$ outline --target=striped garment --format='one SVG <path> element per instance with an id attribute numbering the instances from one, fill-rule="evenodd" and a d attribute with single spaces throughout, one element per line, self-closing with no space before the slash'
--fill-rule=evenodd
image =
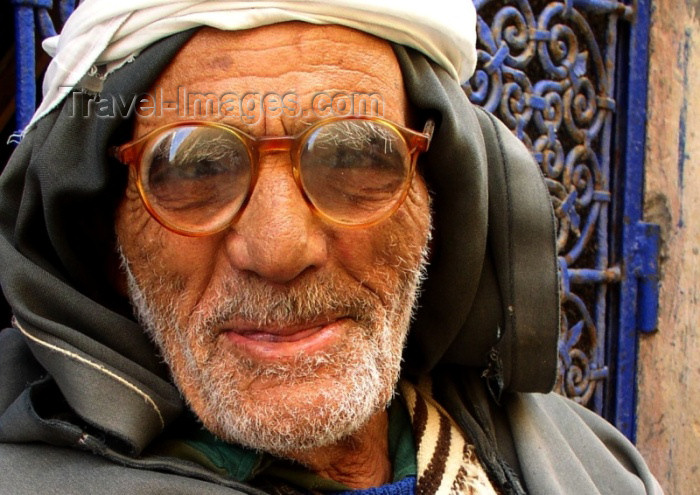
<path id="1" fill-rule="evenodd" d="M 451 494 L 495 495 L 497 493 L 477 457 L 473 445 L 468 442 L 464 435 L 444 409 L 436 402 L 431 393 L 432 383 L 427 377 L 416 385 L 405 380 L 400 381 L 399 386 L 406 403 L 412 423 L 417 454 L 417 474 L 416 495 Z"/>

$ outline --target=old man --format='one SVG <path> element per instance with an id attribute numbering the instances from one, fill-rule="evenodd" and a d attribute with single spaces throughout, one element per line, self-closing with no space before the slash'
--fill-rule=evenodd
<path id="1" fill-rule="evenodd" d="M 14 312 L 13 328 L 0 332 L 0 460 L 2 493 L 298 493 L 357 490 L 372 493 L 661 493 L 635 449 L 613 428 L 588 411 L 558 396 L 526 393 L 551 390 L 555 374 L 559 302 L 552 212 L 544 183 L 524 148 L 494 118 L 469 104 L 459 86 L 475 65 L 472 4 L 386 2 L 376 7 L 362 2 L 143 2 L 82 2 L 58 41 L 48 41 L 55 58 L 46 78 L 45 99 L 2 177 L 0 207 L 1 284 Z"/>

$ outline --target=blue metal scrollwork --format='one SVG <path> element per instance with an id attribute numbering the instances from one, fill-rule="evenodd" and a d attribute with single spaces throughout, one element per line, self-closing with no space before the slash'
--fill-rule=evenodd
<path id="1" fill-rule="evenodd" d="M 557 247 L 559 255 L 562 290 L 562 317 L 559 346 L 560 372 L 557 391 L 591 407 L 615 423 L 633 441 L 635 434 L 636 349 L 638 332 L 655 330 L 658 301 L 658 226 L 641 222 L 641 202 L 643 185 L 644 137 L 649 0 L 624 2 L 612 0 L 474 0 L 478 13 L 478 70 L 465 89 L 471 100 L 498 115 L 532 152 L 544 175 L 558 221 Z M 618 31 L 622 26 L 631 40 L 629 51 L 619 50 Z M 618 105 L 615 95 L 625 108 L 614 127 L 613 121 Z M 611 190 L 611 163 L 619 183 Z M 617 304 L 606 306 L 611 287 Z M 609 214 L 615 214 L 615 225 L 609 225 Z M 609 231 L 618 239 L 614 244 L 609 237 Z M 616 74 L 618 65 L 628 70 Z M 615 94 L 615 82 L 623 87 Z M 616 150 L 611 149 L 615 132 Z M 615 60 L 619 52 L 624 60 Z"/>
<path id="2" fill-rule="evenodd" d="M 497 114 L 530 149 L 541 168 L 548 186 L 558 221 L 557 246 L 560 258 L 562 289 L 562 319 L 559 349 L 560 363 L 559 392 L 602 412 L 603 396 L 598 383 L 608 377 L 604 345 L 606 341 L 606 285 L 622 280 L 620 267 L 609 266 L 608 245 L 608 207 L 611 199 L 610 178 L 612 121 L 616 106 L 613 89 L 618 18 L 632 18 L 632 8 L 617 1 L 577 1 L 477 0 L 478 20 L 478 70 L 465 90 L 472 101 Z"/>

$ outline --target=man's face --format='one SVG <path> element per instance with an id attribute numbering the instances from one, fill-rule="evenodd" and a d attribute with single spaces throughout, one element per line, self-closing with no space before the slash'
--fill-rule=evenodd
<path id="1" fill-rule="evenodd" d="M 130 294 L 139 318 L 157 342 L 181 392 L 207 428 L 225 440 L 272 452 L 285 453 L 331 444 L 356 431 L 387 404 L 393 393 L 430 228 L 428 195 L 423 180 L 416 176 L 404 204 L 388 219 L 367 228 L 349 228 L 329 223 L 312 213 L 293 179 L 289 153 L 267 153 L 261 157 L 258 181 L 246 208 L 228 230 L 205 237 L 185 237 L 166 230 L 149 215 L 139 198 L 133 173 L 117 214 L 116 231 L 128 271 Z M 406 126 L 406 101 L 399 66 L 388 43 L 346 28 L 289 23 L 240 32 L 221 32 L 204 28 L 181 50 L 150 91 L 168 101 L 183 101 L 183 91 L 215 94 L 293 94 L 302 109 L 311 109 L 319 92 L 380 94 L 385 118 Z M 136 117 L 134 138 L 186 116 L 222 121 L 255 136 L 295 135 L 318 118 L 313 112 L 296 116 L 263 107 L 250 120 L 229 114 L 199 115 L 193 101 L 187 111 L 162 111 L 161 115 Z"/>

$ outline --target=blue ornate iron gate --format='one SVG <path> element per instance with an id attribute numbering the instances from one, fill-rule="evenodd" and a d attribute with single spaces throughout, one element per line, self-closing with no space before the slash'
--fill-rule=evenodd
<path id="1" fill-rule="evenodd" d="M 634 440 L 637 332 L 656 329 L 658 227 L 641 222 L 644 157 L 649 0 L 622 3 L 614 0 L 474 0 L 478 11 L 479 69 L 465 89 L 471 100 L 498 115 L 531 150 L 546 179 L 559 223 L 557 240 L 562 288 L 562 321 L 559 347 L 560 369 L 557 391 L 591 407 L 615 423 L 630 439 Z"/>
<path id="2" fill-rule="evenodd" d="M 637 331 L 653 331 L 656 324 L 658 227 L 641 222 L 644 153 L 649 0 L 561 0 L 474 0 L 478 13 L 478 71 L 464 89 L 472 101 L 498 115 L 531 150 L 546 179 L 558 220 L 558 242 L 562 289 L 559 392 L 589 406 L 615 423 L 630 439 L 634 440 Z M 17 128 L 26 126 L 36 106 L 35 35 L 37 23 L 43 38 L 55 34 L 51 13 L 63 24 L 74 8 L 75 0 L 60 0 L 55 10 L 52 0 L 11 0 L 15 7 L 17 50 Z"/>

